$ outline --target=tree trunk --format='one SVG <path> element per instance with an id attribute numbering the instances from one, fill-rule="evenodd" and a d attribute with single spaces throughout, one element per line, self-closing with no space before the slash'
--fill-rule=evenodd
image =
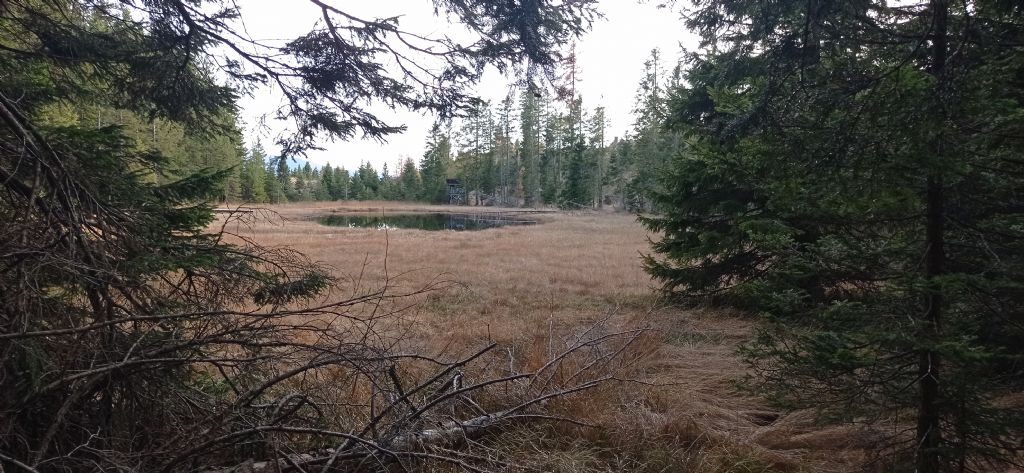
<path id="1" fill-rule="evenodd" d="M 917 421 L 918 450 L 916 456 L 916 473 L 939 473 L 942 465 L 941 447 L 943 442 L 941 429 L 942 407 L 942 397 L 940 389 L 941 360 L 939 354 L 931 348 L 939 339 L 943 312 L 943 296 L 936 280 L 944 271 L 946 257 L 944 248 L 945 216 L 944 188 L 941 170 L 944 152 L 943 135 L 940 131 L 934 142 L 934 164 L 927 181 L 926 201 L 926 244 L 925 275 L 927 283 L 922 322 L 922 334 L 926 348 L 922 349 L 919 355 L 919 401 Z M 931 0 L 931 8 L 933 15 L 933 55 L 931 69 L 937 80 L 936 93 L 940 102 L 944 99 L 946 91 L 946 60 L 948 52 L 947 33 L 948 0 Z"/>
<path id="2" fill-rule="evenodd" d="M 941 465 L 941 396 L 939 384 L 940 368 L 940 356 L 933 349 L 925 348 L 919 355 L 919 377 L 920 403 L 918 407 L 917 429 L 918 445 L 916 464 L 917 473 L 939 473 Z M 923 335 L 926 344 L 932 344 L 938 340 L 941 328 L 943 296 L 934 283 L 934 279 L 943 273 L 944 267 L 944 201 L 942 181 L 940 177 L 932 177 L 928 179 L 927 202 L 927 237 L 926 276 L 929 281 L 925 298 L 925 311 L 923 321 Z"/>

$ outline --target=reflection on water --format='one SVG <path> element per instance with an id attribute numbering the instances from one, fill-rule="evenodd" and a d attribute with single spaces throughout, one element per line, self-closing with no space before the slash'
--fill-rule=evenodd
<path id="1" fill-rule="evenodd" d="M 321 217 L 318 221 L 324 225 L 357 228 L 379 228 L 418 229 L 431 231 L 452 230 L 456 231 L 479 230 L 509 225 L 526 225 L 538 223 L 534 221 L 515 218 L 500 214 L 463 214 L 441 213 L 417 213 L 415 214 L 401 214 L 371 215 L 365 214 L 333 215 Z"/>

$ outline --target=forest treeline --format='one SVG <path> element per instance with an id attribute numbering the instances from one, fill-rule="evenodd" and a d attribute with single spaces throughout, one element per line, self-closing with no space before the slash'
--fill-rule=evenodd
<path id="1" fill-rule="evenodd" d="M 606 113 L 577 95 L 575 61 L 563 52 L 599 17 L 595 1 L 433 0 L 438 14 L 467 27 L 468 42 L 404 33 L 395 18 L 365 20 L 321 0 L 322 23 L 284 43 L 261 44 L 234 28 L 239 6 L 228 0 L 6 0 L 0 3 L 0 283 L 0 468 L 31 472 L 212 471 L 262 458 L 283 471 L 411 470 L 427 458 L 472 472 L 509 465 L 465 439 L 514 416 L 566 420 L 543 412 L 549 400 L 617 378 L 589 368 L 614 365 L 636 337 L 602 350 L 603 328 L 532 373 L 496 373 L 508 360 L 496 344 L 450 362 L 403 351 L 372 322 L 406 308 L 404 286 L 389 285 L 321 306 L 335 281 L 328 269 L 287 248 L 268 248 L 215 224 L 215 203 L 355 199 L 444 200 L 444 179 L 462 180 L 473 204 L 578 208 L 610 204 L 637 211 L 653 243 L 642 263 L 672 302 L 733 307 L 757 317 L 755 335 L 740 349 L 751 370 L 744 385 L 783 413 L 812 408 L 820 421 L 862 426 L 871 446 L 869 466 L 880 471 L 934 473 L 1008 471 L 1024 462 L 1024 5 L 1010 0 L 820 1 L 696 0 L 685 2 L 685 23 L 701 42 L 667 73 L 659 52 L 652 53 L 637 91 L 634 126 L 626 137 L 608 140 Z M 364 106 L 373 102 L 438 114 L 419 163 L 407 158 L 394 169 L 290 168 L 291 160 L 326 139 L 383 138 L 404 129 L 377 118 Z M 261 85 L 271 85 L 288 97 L 277 115 L 295 127 L 271 158 L 261 145 L 243 146 L 236 99 Z M 520 73 L 524 89 L 495 103 L 482 103 L 471 91 L 487 65 Z M 458 412 L 441 402 L 474 390 L 526 387 L 500 403 Z M 424 448 L 424 433 L 455 439 L 443 448 Z M 479 357 L 474 384 L 461 385 L 463 374 Z M 416 64 L 426 51 L 439 69 Z M 342 325 L 306 323 L 326 316 Z M 561 377 L 562 361 L 576 374 Z M 677 451 L 705 448 L 695 441 Z"/>
<path id="2" fill-rule="evenodd" d="M 288 157 L 270 156 L 259 142 L 244 151 L 227 145 L 240 140 L 236 126 L 215 142 L 222 143 L 215 158 L 204 156 L 183 159 L 187 167 L 208 165 L 229 166 L 236 170 L 224 184 L 222 199 L 236 202 L 267 203 L 344 200 L 397 200 L 448 203 L 445 179 L 458 179 L 468 192 L 468 204 L 510 206 L 557 206 L 565 208 L 585 208 L 607 205 L 633 210 L 650 209 L 648 190 L 654 187 L 659 168 L 680 146 L 680 134 L 664 130 L 663 120 L 667 113 L 669 91 L 678 88 L 682 69 L 677 61 L 668 73 L 661 51 L 653 50 L 644 67 L 644 75 L 637 89 L 634 124 L 625 137 L 609 137 L 607 116 L 603 107 L 586 108 L 584 98 L 574 93 L 574 83 L 560 90 L 527 86 L 497 102 L 481 101 L 458 120 L 433 123 L 419 160 L 408 158 L 376 169 L 366 160 L 356 169 L 327 165 L 316 167 L 307 162 L 298 167 Z M 172 139 L 153 138 L 151 143 L 162 151 L 177 143 Z M 575 64 L 571 54 L 566 60 L 571 74 Z"/>

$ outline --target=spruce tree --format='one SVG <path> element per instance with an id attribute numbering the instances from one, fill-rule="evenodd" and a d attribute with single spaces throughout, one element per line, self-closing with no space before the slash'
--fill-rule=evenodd
<path id="1" fill-rule="evenodd" d="M 423 192 L 418 171 L 415 162 L 410 158 L 406 158 L 403 163 L 400 175 L 401 191 L 400 199 L 409 201 L 418 200 Z"/>
<path id="2" fill-rule="evenodd" d="M 350 174 L 344 167 L 336 167 L 334 171 L 334 185 L 332 188 L 332 196 L 334 200 L 348 200 L 350 197 Z"/>
<path id="3" fill-rule="evenodd" d="M 670 149 L 663 125 L 667 108 L 664 86 L 665 74 L 660 50 L 654 48 L 644 66 L 645 72 L 638 89 L 634 109 L 635 122 L 632 134 L 632 164 L 623 190 L 625 199 L 630 207 L 637 210 L 651 210 L 650 195 L 657 187 L 658 177 L 664 172 L 668 158 L 674 150 Z"/>
<path id="4" fill-rule="evenodd" d="M 467 190 L 475 197 L 473 204 L 478 205 L 483 204 L 485 199 L 494 194 L 496 180 L 495 165 L 494 160 L 496 131 L 492 108 L 489 102 L 481 102 L 472 111 L 464 122 L 460 133 L 461 137 L 460 150 L 454 162 L 458 169 L 458 174 Z"/>
<path id="5" fill-rule="evenodd" d="M 608 175 L 610 158 L 606 141 L 606 131 L 608 127 L 608 120 L 604 106 L 598 106 L 594 111 L 588 123 L 588 145 L 587 149 L 588 157 L 588 165 L 592 167 L 591 184 L 593 188 L 593 198 L 598 206 L 602 205 L 604 197 L 604 185 Z"/>
<path id="6" fill-rule="evenodd" d="M 447 193 L 446 180 L 449 176 L 451 146 L 449 136 L 443 132 L 441 122 L 435 122 L 431 127 L 426 144 L 426 149 L 420 162 L 420 174 L 422 186 L 421 198 L 429 202 L 440 203 L 447 203 Z"/>
<path id="7" fill-rule="evenodd" d="M 942 0 L 897 5 L 886 2 L 775 2 L 769 11 L 753 0 L 697 3 L 688 24 L 703 34 L 705 53 L 691 55 L 687 75 L 671 99 L 669 126 L 688 135 L 686 150 L 676 155 L 654 196 L 663 214 L 642 220 L 661 235 L 646 266 L 674 294 L 742 306 L 762 314 L 769 326 L 744 351 L 758 375 L 753 384 L 785 405 L 815 407 L 839 420 L 893 424 L 880 455 L 897 471 L 939 472 L 990 471 L 993 463 L 1018 461 L 1024 423 L 1021 408 L 1004 400 L 1021 385 L 1024 302 L 1024 204 L 1019 193 L 1024 186 L 1024 99 L 1024 62 L 1014 38 L 1024 37 L 1020 7 L 1008 2 L 949 2 Z"/>
<path id="8" fill-rule="evenodd" d="M 511 93 L 500 102 L 498 112 L 498 120 L 495 126 L 495 142 L 494 157 L 496 161 L 495 168 L 495 184 L 496 204 L 504 206 L 511 206 L 518 205 L 518 198 L 516 194 L 519 166 L 517 160 L 516 144 L 512 135 L 512 131 L 515 126 L 515 106 Z"/>
<path id="9" fill-rule="evenodd" d="M 558 115 L 545 104 L 543 113 L 544 119 L 544 129 L 541 155 L 539 164 L 541 180 L 541 199 L 547 203 L 557 203 L 563 184 L 563 180 L 560 157 L 564 151 L 562 141 L 566 124 L 564 118 Z"/>
<path id="10" fill-rule="evenodd" d="M 366 200 L 368 197 L 366 187 L 359 175 L 359 169 L 356 172 L 352 174 L 349 187 L 350 191 L 350 199 L 357 200 Z"/>
<path id="11" fill-rule="evenodd" d="M 276 177 L 277 167 L 273 164 L 268 162 L 265 172 L 264 187 L 268 202 L 274 204 L 287 202 L 287 197 L 282 186 L 281 181 Z"/>
<path id="12" fill-rule="evenodd" d="M 334 172 L 332 167 L 328 164 L 322 167 L 319 171 L 320 177 L 319 185 L 316 192 L 316 200 L 321 201 L 325 201 L 334 200 L 333 197 L 332 191 L 335 186 L 334 181 Z"/>
<path id="13" fill-rule="evenodd" d="M 381 197 L 379 193 L 380 189 L 381 181 L 380 177 L 376 171 L 369 162 L 362 162 L 353 178 L 353 185 L 354 197 L 359 200 L 373 200 Z"/>
<path id="14" fill-rule="evenodd" d="M 520 121 L 520 131 L 521 137 L 520 158 L 522 169 L 525 206 L 538 206 L 541 202 L 541 194 L 540 149 L 541 138 L 540 107 L 539 101 L 542 97 L 541 93 L 537 87 L 531 83 L 529 87 L 523 89 L 520 101 L 521 116 Z"/>
<path id="15" fill-rule="evenodd" d="M 386 162 L 384 162 L 379 178 L 377 198 L 383 200 L 398 200 L 400 191 L 398 187 L 398 181 L 396 177 L 392 175 Z"/>
<path id="16" fill-rule="evenodd" d="M 265 153 L 261 145 L 258 141 L 252 149 L 248 151 L 240 169 L 240 177 L 241 197 L 244 202 L 261 203 L 268 201 Z"/>
<path id="17" fill-rule="evenodd" d="M 595 167 L 589 160 L 592 155 L 587 149 L 583 128 L 585 120 L 582 102 L 582 97 L 577 97 L 570 101 L 570 106 L 566 120 L 565 134 L 563 138 L 563 151 L 565 158 L 565 183 L 558 197 L 559 207 L 571 209 L 587 208 L 593 205 L 593 183 Z"/>

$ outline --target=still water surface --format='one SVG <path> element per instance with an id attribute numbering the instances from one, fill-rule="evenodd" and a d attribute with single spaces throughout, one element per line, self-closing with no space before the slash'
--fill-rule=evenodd
<path id="1" fill-rule="evenodd" d="M 510 225 L 527 225 L 536 224 L 536 221 L 529 220 L 502 214 L 464 214 L 442 213 L 417 213 L 413 214 L 388 214 L 384 215 L 352 214 L 329 215 L 320 218 L 319 222 L 324 225 L 357 228 L 377 228 L 418 229 L 432 231 L 452 230 L 457 231 L 465 231 L 480 230 Z"/>

